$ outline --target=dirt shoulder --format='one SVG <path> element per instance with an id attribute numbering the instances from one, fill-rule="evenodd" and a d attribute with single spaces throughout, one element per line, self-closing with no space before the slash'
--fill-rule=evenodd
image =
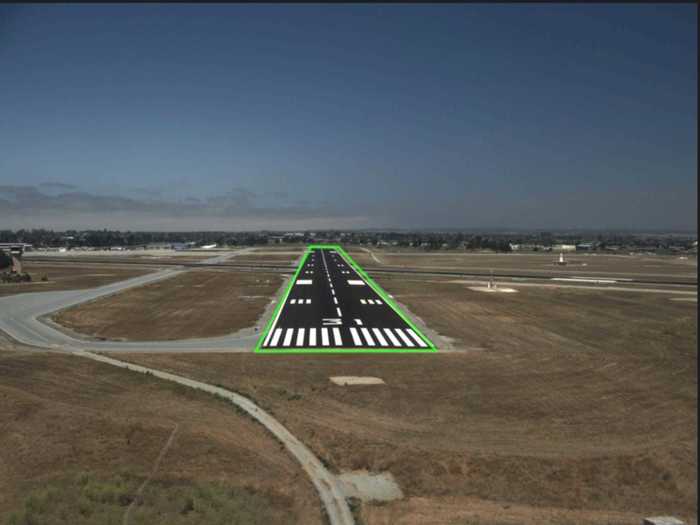
<path id="1" fill-rule="evenodd" d="M 206 523 L 234 517 L 251 523 L 322 523 L 320 505 L 313 486 L 298 465 L 260 425 L 234 411 L 228 403 L 190 389 L 73 356 L 5 351 L 0 352 L 0 420 L 2 424 L 0 443 L 0 516 L 24 516 L 28 508 L 45 517 L 67 512 L 69 523 L 102 524 L 108 516 L 123 514 L 135 490 L 152 471 L 154 463 L 177 424 L 178 430 L 145 493 L 143 504 L 134 509 L 131 522 L 154 515 L 169 523 L 180 523 L 184 512 L 202 512 Z M 75 496 L 74 505 L 61 504 L 61 497 Z M 264 517 L 264 521 L 246 521 L 245 516 Z M 56 509 L 46 510 L 55 499 Z"/>
<path id="2" fill-rule="evenodd" d="M 152 341 L 221 336 L 253 326 L 263 313 L 270 300 L 282 284 L 282 277 L 273 273 L 239 272 L 212 270 L 193 270 L 174 277 L 80 305 L 59 312 L 53 317 L 54 321 L 77 333 L 108 339 Z"/>

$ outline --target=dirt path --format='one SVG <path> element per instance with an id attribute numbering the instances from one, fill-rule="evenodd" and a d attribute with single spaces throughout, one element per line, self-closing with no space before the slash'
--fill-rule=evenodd
<path id="1" fill-rule="evenodd" d="M 373 260 L 379 264 L 384 264 L 384 262 L 379 259 L 375 254 L 375 253 L 370 250 L 367 248 L 361 248 L 365 251 L 370 254 L 370 255 L 373 259 Z"/>
<path id="2" fill-rule="evenodd" d="M 175 382 L 181 385 L 210 393 L 228 400 L 260 423 L 278 439 L 302 466 L 314 485 L 320 497 L 331 525 L 354 525 L 355 522 L 344 495 L 342 485 L 335 475 L 328 471 L 317 457 L 300 441 L 293 435 L 277 420 L 259 407 L 249 399 L 243 396 L 222 388 L 169 373 L 121 361 L 101 355 L 79 350 L 73 353 L 77 355 L 122 368 L 145 374 L 150 374 L 161 379 Z"/>

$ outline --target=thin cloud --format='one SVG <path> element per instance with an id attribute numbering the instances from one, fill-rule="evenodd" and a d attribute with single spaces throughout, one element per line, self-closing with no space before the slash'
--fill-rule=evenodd
<path id="1" fill-rule="evenodd" d="M 23 186 L 1 185 L 0 190 L 0 221 L 7 226 L 20 228 L 43 227 L 62 229 L 71 228 L 171 229 L 189 230 L 212 229 L 242 230 L 247 229 L 275 229 L 335 227 L 361 227 L 369 225 L 371 221 L 368 217 L 332 208 L 328 205 L 298 204 L 282 204 L 275 206 L 265 206 L 258 204 L 258 194 L 245 188 L 235 188 L 224 194 L 203 200 L 189 197 L 179 201 L 129 198 L 120 196 L 98 195 L 82 191 L 67 191 L 52 195 L 45 190 L 46 186 Z"/>

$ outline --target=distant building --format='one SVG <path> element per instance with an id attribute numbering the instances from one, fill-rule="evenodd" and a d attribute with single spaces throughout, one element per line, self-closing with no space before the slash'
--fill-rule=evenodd
<path id="1" fill-rule="evenodd" d="M 554 251 L 565 252 L 569 252 L 576 251 L 576 245 L 570 244 L 557 244 L 559 245 L 555 245 L 550 248 Z"/>
<path id="2" fill-rule="evenodd" d="M 12 255 L 21 255 L 25 251 L 30 251 L 34 248 L 31 244 L 24 243 L 0 243 L 0 249 Z"/>
<path id="3" fill-rule="evenodd" d="M 511 243 L 509 245 L 512 251 L 545 251 L 545 246 L 540 244 L 526 243 L 515 244 Z"/>

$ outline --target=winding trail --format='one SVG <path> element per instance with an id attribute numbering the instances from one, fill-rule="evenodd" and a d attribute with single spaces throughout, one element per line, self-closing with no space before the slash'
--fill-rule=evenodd
<path id="1" fill-rule="evenodd" d="M 369 253 L 373 260 L 379 264 L 383 265 L 384 263 L 376 256 L 374 252 L 367 248 L 363 248 L 365 247 L 361 248 L 368 253 Z"/>
<path id="2" fill-rule="evenodd" d="M 331 525 L 353 525 L 355 522 L 344 495 L 341 483 L 335 475 L 331 473 L 313 453 L 285 427 L 271 415 L 258 406 L 251 400 L 241 395 L 223 388 L 162 371 L 125 362 L 89 352 L 78 350 L 73 354 L 129 370 L 145 374 L 151 374 L 156 377 L 216 395 L 226 399 L 243 410 L 261 424 L 277 438 L 294 458 L 298 461 L 313 483 L 321 499 Z"/>

